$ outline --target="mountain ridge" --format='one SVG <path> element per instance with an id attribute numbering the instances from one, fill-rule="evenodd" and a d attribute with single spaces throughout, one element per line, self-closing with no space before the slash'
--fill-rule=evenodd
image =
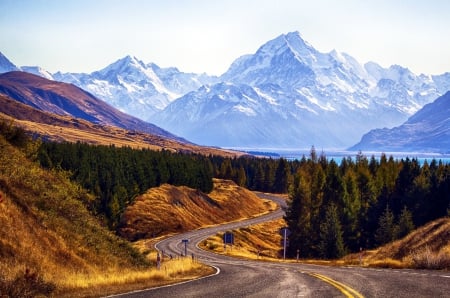
<path id="1" fill-rule="evenodd" d="M 128 129 L 141 131 L 180 140 L 180 138 L 156 126 L 121 112 L 104 102 L 96 98 L 91 94 L 71 84 L 48 80 L 39 76 L 24 72 L 15 71 L 1 74 L 0 75 L 0 93 L 7 95 L 23 103 L 43 111 L 49 112 L 61 115 L 68 115 L 95 123 L 116 126 Z"/>
<path id="2" fill-rule="evenodd" d="M 349 148 L 349 150 L 382 151 L 399 152 L 408 151 L 417 151 L 443 153 L 446 154 L 450 153 L 450 116 L 450 91 L 449 91 L 431 103 L 427 104 L 405 122 L 401 125 L 390 129 L 386 128 L 372 130 L 363 135 L 360 142 Z"/>
<path id="3" fill-rule="evenodd" d="M 88 91 L 122 111 L 155 124 L 182 137 L 203 145 L 228 147 L 277 148 L 285 147 L 309 148 L 313 145 L 328 149 L 340 149 L 347 148 L 358 142 L 364 134 L 373 129 L 383 127 L 396 127 L 405 121 L 423 106 L 450 90 L 450 72 L 439 75 L 414 74 L 406 67 L 395 65 L 385 68 L 374 62 L 360 63 L 350 55 L 333 50 L 327 53 L 320 52 L 302 38 L 300 32 L 292 32 L 278 36 L 259 47 L 255 53 L 244 55 L 236 59 L 225 73 L 218 77 L 180 72 L 177 68 L 161 68 L 153 63 L 145 63 L 134 56 L 127 56 L 92 74 L 60 73 L 53 74 L 54 79 L 74 84 Z"/>
<path id="4" fill-rule="evenodd" d="M 242 56 L 234 61 L 226 73 L 220 77 L 222 83 L 208 86 L 208 92 L 201 88 L 186 95 L 173 102 L 153 119 L 154 123 L 198 143 L 211 144 L 227 147 L 293 147 L 308 148 L 313 145 L 329 148 L 345 148 L 357 142 L 363 134 L 373 128 L 385 126 L 390 127 L 398 125 L 423 105 L 431 101 L 448 87 L 447 74 L 442 75 L 442 80 L 436 83 L 433 77 L 424 75 L 416 76 L 405 67 L 395 66 L 385 69 L 374 62 L 362 65 L 349 55 L 334 50 L 329 53 L 321 53 L 303 40 L 298 32 L 293 32 L 278 37 L 261 46 L 254 54 Z M 224 90 L 222 82 L 228 82 L 236 86 L 240 86 L 234 94 L 232 89 Z M 214 120 L 208 118 L 218 106 L 222 109 Z M 204 119 L 190 115 L 207 115 Z M 202 126 L 207 127 L 209 132 L 202 131 Z M 181 108 L 188 105 L 191 110 Z M 177 101 L 185 102 L 181 106 Z M 212 101 L 217 98 L 223 101 Z"/>

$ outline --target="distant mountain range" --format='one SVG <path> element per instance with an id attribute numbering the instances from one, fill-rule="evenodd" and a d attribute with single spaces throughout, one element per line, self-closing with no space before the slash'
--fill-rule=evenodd
<path id="1" fill-rule="evenodd" d="M 236 157 L 246 153 L 196 145 L 172 134 L 154 125 L 119 111 L 106 103 L 74 85 L 50 80 L 23 71 L 13 71 L 0 75 L 0 122 L 6 121 L 22 128 L 36 136 L 49 140 L 75 142 L 79 141 L 93 144 L 126 146 L 134 148 L 144 148 L 156 150 L 162 149 L 177 152 L 188 152 L 200 154 Z"/>
<path id="2" fill-rule="evenodd" d="M 106 103 L 74 85 L 46 79 L 29 73 L 17 71 L 0 74 L 0 93 L 8 96 L 20 102 L 42 111 L 48 112 L 59 115 L 69 115 L 75 118 L 83 119 L 96 124 L 115 126 L 131 130 L 135 130 L 174 139 L 180 139 L 180 138 L 154 125 L 119 111 Z"/>
<path id="3" fill-rule="evenodd" d="M 243 56 L 235 61 L 226 73 L 220 77 L 221 82 L 210 86 L 205 86 L 174 101 L 160 113 L 154 116 L 151 122 L 198 143 L 213 144 L 220 146 L 286 148 L 309 148 L 313 145 L 325 148 L 346 148 L 359 141 L 362 135 L 373 128 L 392 127 L 401 124 L 425 104 L 430 102 L 448 90 L 450 86 L 450 72 L 439 76 L 416 75 L 407 69 L 399 66 L 393 66 L 386 69 L 372 62 L 362 65 L 349 55 L 336 52 L 321 53 L 304 41 L 298 33 L 293 32 L 270 41 L 257 50 L 255 54 Z"/>
<path id="4" fill-rule="evenodd" d="M 175 68 L 161 68 L 152 63 L 146 64 L 134 57 L 128 56 L 115 62 L 103 69 L 90 74 L 60 73 L 51 74 L 38 67 L 16 67 L 12 63 L 2 62 L 6 57 L 0 57 L 0 71 L 13 68 L 24 70 L 55 80 L 73 83 L 122 111 L 157 125 L 177 135 L 199 144 L 227 147 L 274 148 L 310 148 L 312 144 L 320 148 L 347 148 L 361 140 L 361 136 L 373 129 L 384 127 L 394 127 L 403 123 L 422 107 L 450 90 L 450 73 L 435 75 L 415 74 L 406 68 L 396 65 L 384 68 L 373 62 L 362 64 L 347 54 L 334 51 L 321 53 L 303 39 L 297 31 L 281 35 L 261 46 L 255 53 L 238 58 L 222 76 L 216 77 L 200 74 L 184 73 Z"/>
<path id="5" fill-rule="evenodd" d="M 350 150 L 376 151 L 395 152 L 409 152 L 413 151 L 428 152 L 434 152 L 450 154 L 450 91 L 431 103 L 426 105 L 401 125 L 390 129 L 386 128 L 373 130 L 363 136 L 359 143 L 350 148 Z"/>

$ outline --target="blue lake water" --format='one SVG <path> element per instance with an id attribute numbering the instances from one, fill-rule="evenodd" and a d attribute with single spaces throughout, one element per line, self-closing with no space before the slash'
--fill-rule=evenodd
<path id="1" fill-rule="evenodd" d="M 391 155 L 395 160 L 399 160 L 407 158 L 414 158 L 418 160 L 421 165 L 426 161 L 429 163 L 434 159 L 438 161 L 441 161 L 446 164 L 450 164 L 450 154 L 415 152 L 361 152 L 365 156 L 369 159 L 373 156 L 378 160 L 383 153 L 389 158 Z M 304 155 L 307 159 L 310 155 L 310 149 L 298 149 L 276 148 L 229 148 L 231 149 L 249 152 L 257 155 L 261 155 L 273 158 L 277 158 L 282 157 L 290 160 L 301 159 Z M 328 160 L 333 159 L 338 164 L 340 164 L 343 158 L 351 157 L 354 161 L 360 152 L 357 151 L 351 151 L 328 149 L 320 149 L 316 148 L 317 155 L 320 156 L 323 152 Z"/>

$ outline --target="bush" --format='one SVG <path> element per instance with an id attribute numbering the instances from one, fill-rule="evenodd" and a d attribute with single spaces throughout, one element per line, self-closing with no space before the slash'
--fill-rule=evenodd
<path id="1" fill-rule="evenodd" d="M 24 298 L 40 296 L 50 296 L 56 287 L 54 283 L 47 282 L 36 272 L 32 272 L 28 269 L 23 273 L 19 273 L 13 280 L 9 281 L 0 278 L 0 295 L 13 298 L 18 297 Z"/>
<path id="2" fill-rule="evenodd" d="M 450 269 L 450 254 L 443 251 L 437 252 L 433 252 L 427 245 L 427 247 L 419 251 L 412 254 L 413 267 L 419 269 L 438 269 L 436 270 L 445 269 Z"/>

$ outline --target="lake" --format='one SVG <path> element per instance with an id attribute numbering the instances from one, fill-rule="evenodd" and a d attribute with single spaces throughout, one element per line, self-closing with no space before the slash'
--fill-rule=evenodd
<path id="1" fill-rule="evenodd" d="M 365 156 L 369 159 L 373 156 L 378 160 L 383 153 L 388 157 L 393 156 L 394 159 L 398 160 L 408 158 L 416 158 L 422 165 L 426 160 L 429 164 L 433 159 L 440 160 L 446 164 L 450 164 L 450 154 L 415 152 L 381 152 L 369 151 L 367 152 L 361 152 Z M 300 159 L 304 156 L 309 157 L 311 149 L 274 148 L 227 148 L 230 149 L 248 152 L 252 154 L 264 156 L 272 158 L 278 158 L 282 157 L 291 160 Z M 333 159 L 338 164 L 340 164 L 343 158 L 351 157 L 354 161 L 360 152 L 359 151 L 351 151 L 331 149 L 320 149 L 316 148 L 316 152 L 319 157 L 323 152 L 328 160 Z"/>

